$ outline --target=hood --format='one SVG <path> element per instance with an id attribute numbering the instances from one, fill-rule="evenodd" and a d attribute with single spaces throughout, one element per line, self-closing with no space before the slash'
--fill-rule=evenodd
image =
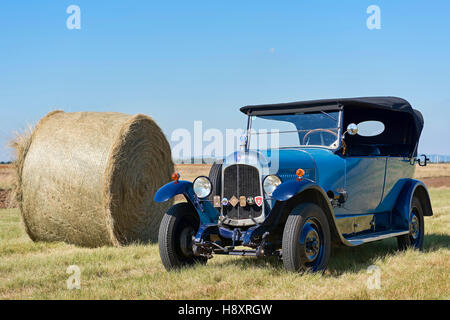
<path id="1" fill-rule="evenodd" d="M 258 168 L 263 176 L 274 174 L 279 176 L 283 182 L 296 179 L 296 171 L 300 168 L 305 171 L 305 178 L 315 181 L 317 180 L 316 173 L 317 172 L 313 154 L 318 152 L 318 150 L 298 149 L 275 149 L 273 150 L 239 152 L 235 152 L 225 159 L 224 166 L 228 166 L 234 164 L 245 164 L 254 166 Z M 325 152 L 329 151 L 323 150 Z"/>

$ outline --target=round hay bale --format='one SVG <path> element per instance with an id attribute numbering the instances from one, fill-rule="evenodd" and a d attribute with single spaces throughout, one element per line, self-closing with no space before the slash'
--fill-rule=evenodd
<path id="1" fill-rule="evenodd" d="M 162 131 L 152 119 L 144 115 L 131 116 L 119 113 L 109 113 L 87 112 L 67 113 L 60 111 L 53 111 L 43 118 L 29 135 L 20 137 L 14 144 L 17 154 L 16 169 L 18 178 L 16 194 L 27 231 L 33 241 L 61 241 L 82 246 L 92 247 L 124 245 L 137 242 L 150 242 L 156 240 L 161 219 L 171 203 L 159 204 L 153 201 L 154 194 L 160 186 L 168 182 L 174 170 L 170 146 Z"/>

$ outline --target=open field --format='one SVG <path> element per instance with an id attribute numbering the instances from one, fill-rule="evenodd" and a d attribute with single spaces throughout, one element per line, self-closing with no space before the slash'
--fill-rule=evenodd
<path id="1" fill-rule="evenodd" d="M 15 178 L 15 174 L 13 168 L 9 165 L 0 165 L 0 209 L 2 208 L 6 208 L 11 206 L 15 206 L 15 202 L 11 200 L 11 193 L 10 191 L 13 186 Z"/>
<path id="2" fill-rule="evenodd" d="M 61 243 L 33 243 L 25 234 L 18 209 L 0 209 L 0 299 L 450 299 L 450 188 L 430 188 L 435 216 L 426 219 L 425 252 L 396 252 L 396 241 L 391 239 L 357 248 L 334 248 L 329 267 L 324 276 L 310 274 L 303 276 L 285 272 L 281 263 L 275 259 L 263 259 L 231 257 L 216 257 L 206 265 L 167 274 L 160 261 L 157 244 L 115 248 L 85 249 Z M 81 290 L 69 291 L 66 286 L 67 268 L 76 264 L 81 270 Z M 209 166 L 190 166 L 180 165 L 177 169 L 187 181 L 199 176 L 208 174 Z M 366 269 L 374 264 L 381 269 L 381 290 L 371 290 L 366 286 L 370 275 Z M 447 175 L 450 166 L 430 167 L 418 169 L 418 176 L 431 177 L 439 173 Z"/>
<path id="3" fill-rule="evenodd" d="M 417 166 L 416 173 L 416 179 L 422 180 L 428 187 L 442 188 L 440 187 L 450 188 L 450 163 L 445 164 L 431 164 L 426 167 L 421 167 Z M 12 189 L 15 177 L 14 171 L 10 165 L 0 165 L 0 208 L 14 207 L 15 203 L 10 194 L 10 190 Z M 202 175 L 204 176 L 208 176 L 211 165 L 205 164 L 177 164 L 175 170 L 181 174 L 181 179 L 184 180 L 192 181 L 197 177 Z M 176 201 L 183 201 L 183 196 L 177 196 Z"/>
<path id="4" fill-rule="evenodd" d="M 121 248 L 84 249 L 61 243 L 32 243 L 23 230 L 18 209 L 4 209 L 0 211 L 0 299 L 450 299 L 450 189 L 431 189 L 435 216 L 426 219 L 426 230 L 425 249 L 423 253 L 414 251 L 396 252 L 396 240 L 387 240 L 357 248 L 334 248 L 329 268 L 324 276 L 312 275 L 301 276 L 285 272 L 281 263 L 275 259 L 260 260 L 252 258 L 216 257 L 205 266 L 200 266 L 176 272 L 167 273 L 160 262 L 157 245 L 138 245 Z M 75 264 L 81 268 L 81 290 L 66 290 L 67 268 Z M 370 276 L 366 268 L 374 264 L 381 269 L 381 290 L 369 290 L 366 284 Z"/>
<path id="5" fill-rule="evenodd" d="M 443 164 L 429 164 L 428 166 L 424 167 L 417 166 L 415 178 L 423 181 L 427 186 L 432 187 L 446 187 L 450 188 L 450 163 Z M 180 173 L 183 180 L 193 181 L 197 177 L 201 175 L 208 176 L 211 165 L 188 165 L 180 164 L 176 166 L 176 170 Z"/>
<path id="6" fill-rule="evenodd" d="M 13 168 L 9 165 L 0 165 L 0 189 L 7 190 L 11 189 L 12 186 L 14 182 L 15 176 L 15 174 Z"/>
<path id="7" fill-rule="evenodd" d="M 416 172 L 415 179 L 422 179 L 426 180 L 430 178 L 450 178 L 450 163 L 445 163 L 441 164 L 429 164 L 425 167 L 416 166 Z M 183 164 L 178 164 L 176 167 L 177 172 L 181 173 L 182 179 L 191 181 L 198 176 L 203 175 L 207 176 L 212 165 L 202 164 L 195 165 Z"/>
<path id="8" fill-rule="evenodd" d="M 445 164 L 430 164 L 426 167 L 421 167 L 417 166 L 416 173 L 416 179 L 422 179 L 426 180 L 429 178 L 440 178 L 445 177 L 450 179 L 450 162 Z M 192 181 L 197 177 L 201 175 L 208 176 L 211 165 L 203 164 L 198 164 L 193 165 L 189 164 L 177 164 L 175 170 L 181 174 L 181 179 L 185 180 Z M 10 165 L 0 165 L 0 189 L 10 189 L 14 181 L 14 171 Z"/>
<path id="9" fill-rule="evenodd" d="M 176 165 L 176 167 L 177 172 L 181 174 L 181 179 L 184 180 L 193 181 L 196 177 L 201 176 L 208 176 L 210 171 L 211 165 L 205 164 L 180 164 Z"/>
<path id="10" fill-rule="evenodd" d="M 423 167 L 417 166 L 416 173 L 416 178 L 418 179 L 429 178 L 446 177 L 450 177 L 450 163 L 444 163 L 440 164 L 429 164 L 425 167 Z"/>

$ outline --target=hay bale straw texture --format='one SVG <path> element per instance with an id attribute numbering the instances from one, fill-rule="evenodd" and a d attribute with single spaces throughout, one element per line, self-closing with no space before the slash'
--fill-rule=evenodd
<path id="1" fill-rule="evenodd" d="M 13 144 L 16 150 L 17 159 L 16 163 L 17 179 L 16 193 L 26 229 L 31 239 L 35 241 L 61 241 L 85 247 L 118 246 L 138 242 L 150 242 L 156 240 L 161 219 L 171 203 L 160 204 L 154 203 L 153 198 L 158 188 L 169 181 L 174 170 L 170 146 L 162 131 L 152 119 L 144 115 L 133 116 L 117 113 L 84 112 L 70 113 L 55 110 L 43 118 L 29 134 L 20 136 Z"/>

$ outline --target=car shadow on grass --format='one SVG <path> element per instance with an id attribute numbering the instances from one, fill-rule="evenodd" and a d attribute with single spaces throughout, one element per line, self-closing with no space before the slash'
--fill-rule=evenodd
<path id="1" fill-rule="evenodd" d="M 398 251 L 397 243 L 395 239 L 390 239 L 364 245 L 357 247 L 343 247 L 341 246 L 333 248 L 327 271 L 331 276 L 339 276 L 345 273 L 358 273 L 361 271 L 366 270 L 371 266 L 390 255 L 395 255 Z"/>
<path id="2" fill-rule="evenodd" d="M 357 247 L 334 247 L 329 262 L 328 272 L 333 276 L 338 276 L 344 273 L 357 273 L 366 270 L 371 266 L 376 264 L 389 256 L 394 256 L 401 253 L 398 248 L 397 241 L 396 239 L 389 239 L 372 243 L 371 243 Z M 427 234 L 425 238 L 423 253 L 429 253 L 437 251 L 441 249 L 450 249 L 450 236 L 442 234 Z"/>
<path id="3" fill-rule="evenodd" d="M 440 249 L 450 249 L 450 237 L 449 235 L 441 234 L 427 234 L 426 236 L 425 234 L 424 245 L 424 252 L 432 252 L 436 251 Z"/>
<path id="4" fill-rule="evenodd" d="M 345 273 L 357 273 L 367 270 L 370 266 L 374 265 L 388 257 L 393 255 L 400 254 L 398 248 L 396 239 L 389 239 L 355 247 L 351 247 L 333 246 L 327 271 L 324 276 L 338 277 Z M 236 259 L 230 259 L 219 264 L 223 266 L 234 266 L 242 269 L 257 268 L 269 269 L 274 274 L 279 274 L 284 272 L 283 264 L 281 260 L 275 257 L 261 259 L 250 257 L 243 257 Z M 450 249 L 450 236 L 441 234 L 430 234 L 425 236 L 424 253 L 428 253 L 437 251 L 441 249 Z"/>

